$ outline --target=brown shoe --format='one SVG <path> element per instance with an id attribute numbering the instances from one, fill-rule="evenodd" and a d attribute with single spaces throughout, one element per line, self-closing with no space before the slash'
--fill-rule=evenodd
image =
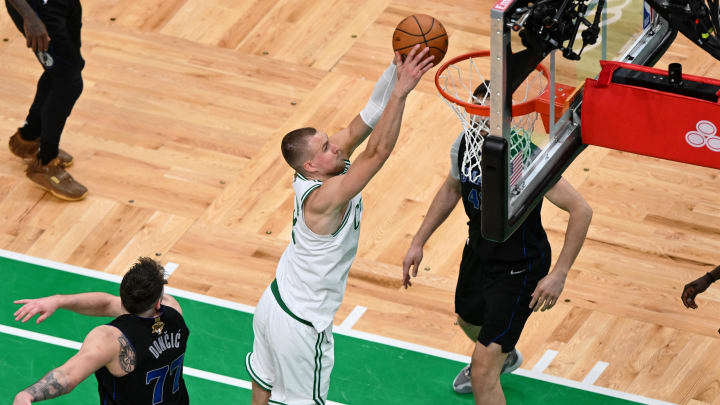
<path id="1" fill-rule="evenodd" d="M 19 130 L 9 139 L 9 149 L 14 155 L 25 160 L 30 160 L 35 159 L 39 151 L 40 145 L 40 141 L 31 141 L 23 139 L 20 135 Z M 61 149 L 59 149 L 58 156 L 62 166 L 66 168 L 72 166 L 74 158 L 69 154 Z"/>
<path id="2" fill-rule="evenodd" d="M 88 191 L 86 187 L 76 181 L 65 169 L 58 158 L 43 166 L 39 159 L 35 159 L 27 166 L 26 173 L 28 178 L 58 198 L 73 201 L 80 200 L 86 197 Z"/>

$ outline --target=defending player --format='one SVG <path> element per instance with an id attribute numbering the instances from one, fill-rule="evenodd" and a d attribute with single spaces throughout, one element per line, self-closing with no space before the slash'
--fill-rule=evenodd
<path id="1" fill-rule="evenodd" d="M 117 317 L 106 325 L 98 326 L 88 333 L 78 353 L 61 366 L 51 371 L 40 380 L 16 395 L 13 405 L 27 404 L 67 394 L 92 373 L 96 375 L 101 405 L 124 405 L 141 403 L 156 404 L 189 404 L 189 399 L 183 378 L 183 363 L 189 331 L 183 319 L 180 306 L 174 298 L 164 294 L 164 270 L 160 264 L 149 258 L 141 258 L 122 278 L 119 297 L 103 293 L 89 293 L 70 295 L 57 295 L 43 298 L 14 301 L 23 305 L 15 314 L 15 319 L 25 322 L 39 313 L 38 324 L 60 308 L 87 315 Z"/>
<path id="2" fill-rule="evenodd" d="M 453 383 L 453 389 L 460 394 L 473 392 L 476 404 L 505 404 L 505 399 L 499 381 L 500 372 L 508 372 L 518 368 L 523 359 L 515 347 L 527 319 L 533 311 L 551 309 L 555 304 L 563 288 L 568 273 L 584 241 L 592 216 L 592 210 L 580 194 L 562 177 L 544 196 L 557 206 L 570 214 L 563 247 L 553 271 L 549 273 L 551 257 L 550 245 L 541 222 L 541 202 L 529 215 L 525 221 L 506 242 L 498 243 L 483 239 L 480 228 L 482 211 L 480 203 L 482 194 L 480 179 L 474 183 L 462 174 L 460 169 L 466 149 L 464 133 L 460 133 L 451 148 L 451 171 L 434 198 L 420 228 L 414 237 L 403 263 L 403 282 L 406 288 L 410 285 L 410 267 L 415 278 L 423 255 L 423 247 L 432 234 L 450 214 L 461 198 L 468 218 L 468 235 L 462 257 L 455 297 L 455 308 L 458 323 L 469 338 L 476 343 L 470 365 L 463 368 Z M 484 97 L 476 88 L 475 97 Z"/>

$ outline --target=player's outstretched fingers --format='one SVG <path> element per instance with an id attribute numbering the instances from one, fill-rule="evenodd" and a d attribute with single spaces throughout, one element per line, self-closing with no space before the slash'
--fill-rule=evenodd
<path id="1" fill-rule="evenodd" d="M 413 59 L 413 63 L 418 67 L 427 56 L 429 52 L 429 47 L 424 47 L 421 51 L 416 54 Z"/>
<path id="2" fill-rule="evenodd" d="M 22 304 L 24 305 L 18 309 L 13 315 L 13 316 L 17 317 L 22 311 L 23 313 L 26 306 L 24 304 L 26 304 L 31 300 L 27 299 L 23 299 L 21 300 L 16 300 L 12 302 L 15 304 Z"/>
<path id="3" fill-rule="evenodd" d="M 33 308 L 27 311 L 24 317 L 21 322 L 24 323 L 31 319 L 32 317 L 36 315 L 39 311 L 36 307 L 33 307 Z"/>
<path id="4" fill-rule="evenodd" d="M 49 312 L 44 312 L 37 318 L 36 323 L 37 324 L 39 324 L 49 317 L 52 314 Z"/>
<path id="5" fill-rule="evenodd" d="M 405 63 L 407 63 L 412 62 L 420 46 L 420 44 L 417 44 L 413 46 L 408 53 L 405 59 Z"/>
<path id="6" fill-rule="evenodd" d="M 545 301 L 545 304 L 541 310 L 542 311 L 548 310 L 552 308 L 554 306 L 555 302 L 556 301 L 552 298 L 550 298 Z"/>
<path id="7" fill-rule="evenodd" d="M 422 73 L 424 73 L 431 69 L 434 65 L 433 60 L 434 62 L 434 55 L 429 55 L 428 57 L 421 61 L 419 67 Z"/>
<path id="8" fill-rule="evenodd" d="M 42 37 L 41 45 L 42 51 L 47 52 L 49 47 L 50 39 L 49 35 L 46 32 Z"/>

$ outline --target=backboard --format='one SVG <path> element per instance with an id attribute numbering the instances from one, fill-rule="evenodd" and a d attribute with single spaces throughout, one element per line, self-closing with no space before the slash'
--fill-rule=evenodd
<path id="1" fill-rule="evenodd" d="M 660 16 L 641 0 L 553 0 L 536 3 L 532 0 L 499 0 L 491 11 L 491 60 L 490 135 L 485 138 L 482 147 L 482 231 L 485 238 L 502 242 L 512 234 L 560 177 L 563 172 L 584 148 L 580 135 L 580 119 L 582 107 L 582 87 L 586 78 L 595 78 L 600 71 L 600 60 L 614 60 L 650 66 L 654 65 L 671 44 L 676 34 Z M 550 108 L 549 129 L 537 121 L 531 136 L 531 143 L 541 151 L 520 167 L 511 162 L 510 152 L 513 135 L 511 110 L 514 91 L 540 60 L 549 68 L 549 91 L 546 95 L 557 108 Z M 596 43 L 583 44 L 583 35 L 591 39 L 592 35 L 583 34 L 594 22 L 599 29 Z M 562 101 L 555 96 L 559 88 L 572 94 Z M 582 17 L 577 28 L 578 15 Z"/>

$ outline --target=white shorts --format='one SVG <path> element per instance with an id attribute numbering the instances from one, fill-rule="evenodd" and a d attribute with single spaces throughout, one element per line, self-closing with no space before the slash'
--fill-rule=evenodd
<path id="1" fill-rule="evenodd" d="M 328 392 L 330 376 L 334 362 L 334 347 L 331 331 L 317 332 L 310 323 L 295 316 L 279 298 L 279 294 L 272 284 L 263 294 L 259 301 L 254 314 L 253 321 L 254 338 L 253 351 L 246 356 L 246 368 L 253 381 L 263 388 L 271 392 L 270 404 L 305 405 L 325 405 Z"/>

